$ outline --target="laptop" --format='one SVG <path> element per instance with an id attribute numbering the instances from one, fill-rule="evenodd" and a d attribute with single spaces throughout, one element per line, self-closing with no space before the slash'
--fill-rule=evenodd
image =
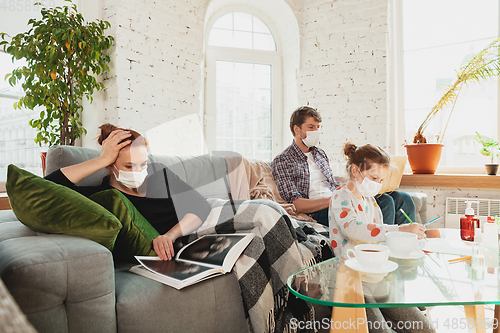
<path id="1" fill-rule="evenodd" d="M 393 191 L 398 189 L 400 184 L 407 160 L 407 155 L 397 156 L 391 156 L 391 162 L 389 176 L 383 182 L 382 188 L 379 193 L 384 193 Z"/>

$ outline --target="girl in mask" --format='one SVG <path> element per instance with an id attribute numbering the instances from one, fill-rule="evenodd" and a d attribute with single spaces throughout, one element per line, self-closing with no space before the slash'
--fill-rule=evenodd
<path id="1" fill-rule="evenodd" d="M 385 240 L 385 233 L 389 231 L 398 231 L 414 233 L 420 239 L 424 237 L 425 227 L 417 223 L 399 225 L 391 225 L 383 224 L 383 217 L 374 197 L 381 189 L 383 180 L 388 176 L 389 172 L 390 157 L 385 151 L 378 147 L 368 144 L 360 147 L 348 142 L 344 147 L 344 153 L 347 158 L 347 171 L 350 179 L 347 183 L 333 191 L 329 209 L 330 218 L 329 225 L 330 240 L 336 256 L 344 254 L 356 245 L 364 243 L 377 243 Z"/>
<path id="2" fill-rule="evenodd" d="M 211 208 L 205 198 L 183 181 L 168 168 L 161 164 L 148 164 L 148 152 L 146 139 L 136 131 L 120 128 L 108 123 L 99 127 L 101 131 L 97 141 L 102 147 L 102 152 L 100 156 L 82 163 L 62 168 L 44 177 L 47 179 L 70 188 L 86 196 L 108 189 L 116 189 L 123 193 L 143 216 L 161 235 L 152 241 L 154 250 L 161 260 L 171 260 L 174 256 L 174 243 L 177 238 L 188 234 L 200 226 L 207 217 Z M 78 182 L 103 168 L 107 168 L 110 172 L 99 186 L 75 186 Z"/>
<path id="3" fill-rule="evenodd" d="M 336 257 L 345 254 L 348 249 L 353 249 L 356 245 L 366 243 L 377 243 L 385 240 L 385 234 L 389 231 L 397 231 L 415 233 L 421 240 L 424 236 L 425 227 L 417 223 L 399 225 L 391 225 L 383 224 L 382 212 L 378 206 L 374 197 L 381 189 L 383 180 L 389 175 L 390 156 L 381 148 L 368 144 L 360 147 L 348 142 L 344 147 L 344 153 L 347 158 L 347 170 L 349 177 L 349 181 L 332 192 L 329 209 L 329 231 L 331 244 Z M 380 323 L 383 321 L 392 322 L 393 329 L 398 332 L 411 332 L 416 333 L 435 332 L 427 318 L 421 313 L 425 308 L 420 309 L 415 307 L 403 308 L 366 308 L 367 321 Z M 423 323 L 416 329 L 398 330 L 396 323 L 405 321 L 419 322 Z M 380 329 L 370 328 L 370 333 L 388 333 L 392 332 L 389 325 L 379 325 Z M 376 301 L 366 295 L 365 302 L 372 303 Z"/>

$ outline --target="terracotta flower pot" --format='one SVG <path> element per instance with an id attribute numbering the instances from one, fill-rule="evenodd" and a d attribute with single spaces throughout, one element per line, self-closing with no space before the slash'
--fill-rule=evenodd
<path id="1" fill-rule="evenodd" d="M 485 164 L 486 171 L 487 175 L 496 175 L 498 170 L 498 164 Z"/>
<path id="2" fill-rule="evenodd" d="M 434 174 L 439 162 L 441 155 L 443 144 L 411 144 L 409 145 L 405 145 L 407 152 L 408 158 L 413 174 Z"/>

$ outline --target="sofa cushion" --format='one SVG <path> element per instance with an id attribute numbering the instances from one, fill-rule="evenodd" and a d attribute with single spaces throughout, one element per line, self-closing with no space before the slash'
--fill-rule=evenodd
<path id="1" fill-rule="evenodd" d="M 115 296 L 114 272 L 112 255 L 106 248 L 85 238 L 55 234 L 40 234 L 37 236 L 13 238 L 0 242 L 0 276 L 23 312 L 27 315 L 28 319 L 36 328 L 38 332 L 83 332 L 116 333 Z M 0 235 L 3 231 L 2 224 L 0 224 Z M 4 332 L 2 324 L 0 324 L 0 331 Z"/>
<path id="2" fill-rule="evenodd" d="M 134 255 L 149 256 L 157 256 L 152 245 L 152 241 L 159 236 L 158 231 L 146 220 L 129 200 L 119 191 L 115 189 L 109 189 L 91 195 L 89 198 L 103 206 L 110 212 L 115 215 L 122 224 L 122 228 L 119 233 L 115 243 L 113 253 L 116 259 L 123 261 L 136 262 Z"/>
<path id="3" fill-rule="evenodd" d="M 8 168 L 6 187 L 11 207 L 17 218 L 28 227 L 37 232 L 63 234 L 88 238 L 112 250 L 118 233 L 122 226 L 119 220 L 111 213 L 103 207 L 75 191 L 71 189 L 42 178 L 11 164 Z"/>
<path id="4" fill-rule="evenodd" d="M 183 289 L 179 290 L 133 273 L 129 272 L 130 264 L 120 264 L 115 271 L 116 297 L 116 313 L 120 333 L 153 332 L 215 332 L 219 333 L 234 332 L 243 333 L 249 331 L 245 317 L 245 312 L 237 277 L 234 272 L 203 281 Z"/>
<path id="5" fill-rule="evenodd" d="M 70 146 L 63 146 L 55 145 L 48 148 L 46 163 L 46 175 L 47 175 L 59 169 L 86 161 L 100 156 L 101 152 L 95 149 L 86 148 Z M 100 184 L 105 176 L 109 174 L 108 169 L 104 168 L 83 179 L 76 185 L 81 186 L 96 186 Z"/>

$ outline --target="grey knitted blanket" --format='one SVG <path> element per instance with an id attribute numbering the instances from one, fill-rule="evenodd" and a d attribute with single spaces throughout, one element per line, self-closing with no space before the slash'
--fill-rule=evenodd
<path id="1" fill-rule="evenodd" d="M 299 222 L 291 219 L 280 205 L 270 200 L 255 200 L 235 201 L 233 206 L 228 200 L 209 199 L 212 209 L 210 215 L 200 228 L 196 230 L 196 234 L 190 235 L 190 240 L 206 234 L 251 233 L 257 234 L 237 261 L 234 267 L 240 286 L 250 332 L 292 332 L 290 321 L 293 317 L 303 320 L 314 320 L 314 312 L 311 304 L 300 300 L 290 293 L 286 285 L 288 277 L 301 269 L 332 256 L 326 229 L 320 234 L 305 223 Z"/>

